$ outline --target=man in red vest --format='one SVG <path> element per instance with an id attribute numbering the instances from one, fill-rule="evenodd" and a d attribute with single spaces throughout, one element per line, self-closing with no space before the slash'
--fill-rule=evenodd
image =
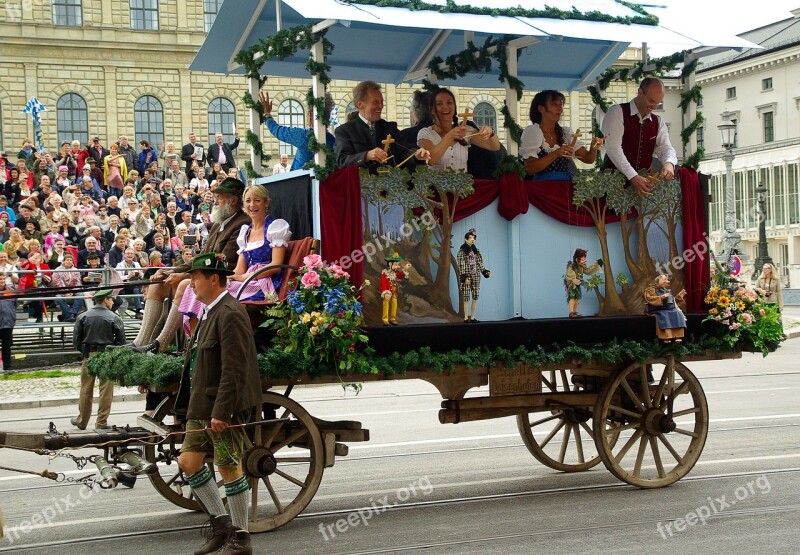
<path id="1" fill-rule="evenodd" d="M 644 169 L 650 171 L 654 156 L 662 165 L 660 175 L 662 179 L 669 180 L 674 178 L 675 165 L 677 161 L 676 151 L 671 144 L 667 127 L 663 119 L 651 112 L 663 101 L 665 90 L 662 81 L 654 77 L 647 77 L 641 82 L 636 98 L 629 103 L 611 106 L 602 123 L 601 129 L 605 138 L 606 155 L 603 168 L 614 168 L 619 170 L 641 194 L 651 193 L 652 183 L 648 179 L 638 174 L 638 170 Z"/>

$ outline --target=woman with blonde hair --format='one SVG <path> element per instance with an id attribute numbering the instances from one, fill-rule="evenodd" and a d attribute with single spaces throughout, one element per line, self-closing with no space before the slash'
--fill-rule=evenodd
<path id="1" fill-rule="evenodd" d="M 9 239 L 3 245 L 3 251 L 7 252 L 10 259 L 12 256 L 19 256 L 19 251 L 24 249 L 25 241 L 26 241 L 20 229 L 16 227 L 12 227 L 9 231 Z"/>
<path id="2" fill-rule="evenodd" d="M 128 171 L 124 156 L 120 154 L 118 145 L 113 142 L 110 146 L 110 154 L 103 159 L 104 180 L 107 185 L 111 195 L 120 196 L 124 187 L 125 180 L 127 179 Z"/>
<path id="3" fill-rule="evenodd" d="M 762 271 L 757 280 L 757 287 L 763 290 L 765 294 L 765 303 L 777 306 L 779 312 L 783 311 L 782 288 L 781 280 L 774 265 L 770 263 L 763 263 Z"/>

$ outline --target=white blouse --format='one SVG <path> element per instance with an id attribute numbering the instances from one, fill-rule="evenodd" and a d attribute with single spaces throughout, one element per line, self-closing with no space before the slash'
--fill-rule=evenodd
<path id="1" fill-rule="evenodd" d="M 443 154 L 438 162 L 429 164 L 432 169 L 443 170 L 449 168 L 460 170 L 467 170 L 467 165 L 469 144 L 465 145 L 458 143 L 453 143 Z M 432 126 L 421 129 L 418 134 L 417 143 L 419 147 L 422 139 L 427 139 L 434 145 L 438 145 L 442 139 Z M 464 140 L 469 143 L 470 137 Z"/>
<path id="2" fill-rule="evenodd" d="M 539 158 L 539 153 L 542 148 L 548 153 L 558 150 L 563 145 L 550 145 L 546 142 L 542 131 L 539 124 L 535 123 L 528 126 L 522 133 L 519 151 L 520 156 L 524 160 L 531 157 L 535 158 Z M 571 144 L 574 133 L 571 128 L 562 125 L 563 139 L 563 144 Z M 585 146 L 579 138 L 575 146 L 576 151 Z"/>
<path id="3" fill-rule="evenodd" d="M 282 219 L 275 219 L 268 227 L 266 231 L 266 237 L 271 248 L 280 247 L 287 247 L 292 234 L 287 221 Z M 240 254 L 244 251 L 248 251 L 256 249 L 264 245 L 263 239 L 250 242 L 247 242 L 247 237 L 249 225 L 243 225 L 240 230 L 237 240 L 237 245 L 240 247 L 236 254 Z"/>

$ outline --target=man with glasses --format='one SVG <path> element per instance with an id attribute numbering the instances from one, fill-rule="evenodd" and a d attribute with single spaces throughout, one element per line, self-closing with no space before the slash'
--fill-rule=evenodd
<path id="1" fill-rule="evenodd" d="M 660 178 L 666 180 L 674 179 L 674 171 L 677 160 L 676 152 L 671 144 L 667 127 L 663 119 L 652 113 L 663 101 L 665 90 L 661 80 L 654 77 L 648 77 L 641 82 L 637 95 L 630 103 L 613 105 L 608 111 L 602 123 L 601 129 L 605 138 L 606 155 L 603 169 L 618 169 L 641 194 L 650 194 L 653 184 L 645 177 L 638 174 L 639 169 L 650 171 L 654 156 L 661 164 Z"/>

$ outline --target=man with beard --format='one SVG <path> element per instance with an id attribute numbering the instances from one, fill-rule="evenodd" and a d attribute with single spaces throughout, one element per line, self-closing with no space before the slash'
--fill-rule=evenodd
<path id="1" fill-rule="evenodd" d="M 183 293 L 190 282 L 188 273 L 191 266 L 191 261 L 178 264 L 169 275 L 159 269 L 151 278 L 151 283 L 148 287 L 143 319 L 139 332 L 133 343 L 135 349 L 145 352 L 153 352 L 164 351 L 181 325 L 183 317 L 179 309 Z M 211 252 L 221 253 L 225 255 L 229 269 L 233 270 L 238 260 L 238 250 L 237 239 L 241 227 L 250 224 L 250 218 L 242 211 L 242 195 L 246 186 L 236 178 L 225 178 L 214 191 L 214 205 L 211 216 L 213 224 L 200 254 Z M 173 303 L 163 328 L 155 340 L 151 340 L 163 309 L 163 301 L 169 296 L 170 290 L 174 292 Z"/>

